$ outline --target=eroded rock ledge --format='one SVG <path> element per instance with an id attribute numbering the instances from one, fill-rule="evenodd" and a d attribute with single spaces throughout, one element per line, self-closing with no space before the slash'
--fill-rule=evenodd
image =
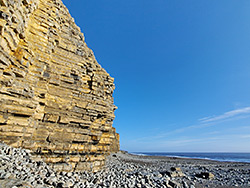
<path id="1" fill-rule="evenodd" d="M 119 151 L 119 137 L 112 125 L 116 106 L 114 106 L 112 94 L 114 89 L 113 79 L 97 62 L 91 50 L 87 47 L 83 35 L 61 0 L 0 0 L 0 125 L 0 140 L 12 146 L 25 148 L 31 150 L 34 158 L 41 158 L 55 169 L 61 171 L 98 170 L 104 163 L 106 154 Z"/>

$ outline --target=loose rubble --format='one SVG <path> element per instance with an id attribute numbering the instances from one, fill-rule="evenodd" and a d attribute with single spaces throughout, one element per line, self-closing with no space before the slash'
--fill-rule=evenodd
<path id="1" fill-rule="evenodd" d="M 21 187 L 30 188 L 79 188 L 83 187 L 90 188 L 100 188 L 107 187 L 118 188 L 122 187 L 127 188 L 149 188 L 153 187 L 160 188 L 180 188 L 223 187 L 250 187 L 250 164 L 246 163 L 231 163 L 191 159 L 183 159 L 163 157 L 137 156 L 122 152 L 110 155 L 107 160 L 106 165 L 101 171 L 95 173 L 87 172 L 55 172 L 45 163 L 41 161 L 32 161 L 29 150 L 13 148 L 4 144 L 0 144 L 0 187 L 9 188 Z"/>

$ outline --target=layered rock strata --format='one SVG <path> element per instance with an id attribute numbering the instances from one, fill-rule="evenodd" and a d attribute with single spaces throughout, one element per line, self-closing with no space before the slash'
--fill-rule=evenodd
<path id="1" fill-rule="evenodd" d="M 97 171 L 104 164 L 106 153 L 119 151 L 119 137 L 112 125 L 114 118 L 114 112 L 116 108 L 113 103 L 114 79 L 98 64 L 91 50 L 87 47 L 83 35 L 66 8 L 60 0 L 0 0 L 0 125 L 0 140 L 12 146 L 25 148 L 31 150 L 34 158 L 41 158 L 58 171 L 87 170 Z"/>

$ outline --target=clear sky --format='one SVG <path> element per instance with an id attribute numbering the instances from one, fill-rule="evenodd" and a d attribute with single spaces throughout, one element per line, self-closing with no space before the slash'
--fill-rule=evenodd
<path id="1" fill-rule="evenodd" d="M 250 0 L 244 0 L 148 0 L 63 0 L 77 24 L 85 35 L 87 45 L 93 50 L 98 61 L 115 80 L 116 89 L 114 95 L 115 103 L 118 107 L 115 113 L 116 117 L 114 125 L 120 134 L 121 149 L 130 151 L 189 152 L 250 152 Z"/>

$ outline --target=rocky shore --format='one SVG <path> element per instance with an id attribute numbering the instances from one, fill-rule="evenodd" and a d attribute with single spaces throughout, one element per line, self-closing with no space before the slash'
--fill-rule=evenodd
<path id="1" fill-rule="evenodd" d="M 162 188 L 187 188 L 218 187 L 222 188 L 239 187 L 250 188 L 250 163 L 219 162 L 206 160 L 163 157 L 141 156 L 133 155 L 123 152 L 110 155 L 107 160 L 106 165 L 101 171 L 96 173 L 84 172 L 77 173 L 75 172 L 55 172 L 47 165 L 43 162 L 36 162 L 32 160 L 28 150 L 12 148 L 4 144 L 0 144 L 0 188 L 14 188 L 19 187 L 32 188 L 79 188 L 83 187 L 96 188 L 108 187 L 117 188 L 123 187 L 147 188 L 155 187 Z"/>

